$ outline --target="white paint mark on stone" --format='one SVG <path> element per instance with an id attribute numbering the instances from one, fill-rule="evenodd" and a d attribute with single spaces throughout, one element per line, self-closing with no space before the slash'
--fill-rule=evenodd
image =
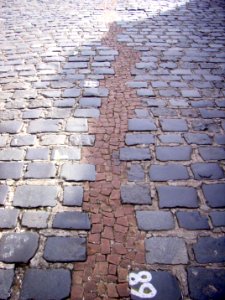
<path id="1" fill-rule="evenodd" d="M 149 282 L 152 280 L 152 276 L 150 272 L 146 271 L 141 271 L 137 273 L 135 273 L 133 272 L 129 274 L 129 284 L 131 288 L 131 294 L 138 297 L 145 299 L 153 298 L 156 296 L 157 292 L 157 291 L 153 285 Z"/>

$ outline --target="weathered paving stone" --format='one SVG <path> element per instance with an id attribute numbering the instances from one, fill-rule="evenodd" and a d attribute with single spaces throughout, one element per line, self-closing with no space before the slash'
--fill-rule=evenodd
<path id="1" fill-rule="evenodd" d="M 159 135 L 159 138 L 162 143 L 170 144 L 171 143 L 179 143 L 177 144 L 183 143 L 183 138 L 178 134 L 161 134 L 163 135 Z"/>
<path id="2" fill-rule="evenodd" d="M 121 188 L 121 197 L 122 203 L 139 204 L 151 204 L 151 197 L 149 187 L 148 185 L 122 185 Z"/>
<path id="3" fill-rule="evenodd" d="M 156 300 L 160 300 L 164 299 L 165 295 L 167 300 L 181 300 L 182 298 L 180 289 L 179 284 L 177 278 L 168 272 L 164 271 L 141 271 L 137 273 L 136 271 L 129 274 L 129 280 L 131 291 L 131 299 L 133 300 L 148 299 L 154 298 Z M 144 289 L 144 296 L 143 298 L 143 290 L 141 290 L 142 284 L 139 280 L 141 280 L 143 275 L 147 280 L 149 277 L 149 281 L 144 281 L 150 283 L 156 291 L 156 295 L 154 296 L 148 297 L 148 295 L 150 291 L 148 290 L 149 286 L 146 286 L 146 289 Z M 141 292 L 139 295 L 141 295 L 142 293 L 142 296 L 137 296 L 137 292 Z"/>
<path id="4" fill-rule="evenodd" d="M 210 213 L 210 217 L 213 225 L 215 227 L 220 227 L 225 226 L 225 211 L 214 211 Z"/>
<path id="5" fill-rule="evenodd" d="M 107 97 L 109 93 L 108 89 L 103 87 L 101 88 L 85 88 L 83 92 L 83 96 L 86 97 Z"/>
<path id="6" fill-rule="evenodd" d="M 21 186 L 17 186 L 13 201 L 13 205 L 15 206 L 27 208 L 43 206 L 50 206 L 52 207 L 56 205 L 57 189 L 58 188 L 54 186 L 34 185 L 25 185 Z"/>
<path id="7" fill-rule="evenodd" d="M 223 237 L 216 238 L 208 236 L 209 237 L 199 237 L 199 238 L 196 244 L 194 244 L 193 248 L 195 256 L 197 262 L 202 263 L 221 263 L 225 261 L 225 239 L 224 235 Z"/>
<path id="8" fill-rule="evenodd" d="M 74 119 L 68 120 L 66 128 L 66 131 L 73 132 L 87 132 L 88 130 L 88 126 L 87 119 L 79 118 L 78 119 Z"/>
<path id="9" fill-rule="evenodd" d="M 57 148 L 53 148 L 52 155 L 51 154 L 51 159 L 56 160 L 79 160 L 81 157 L 81 150 L 79 148 L 71 147 L 59 147 Z"/>
<path id="10" fill-rule="evenodd" d="M 36 137 L 32 135 L 19 135 L 17 136 L 12 139 L 11 146 L 15 146 L 19 147 L 20 146 L 30 146 L 34 145 Z"/>
<path id="11" fill-rule="evenodd" d="M 62 97 L 67 98 L 71 98 L 75 97 L 75 98 L 80 96 L 81 90 L 76 88 L 68 88 L 70 89 L 65 89 L 62 95 Z"/>
<path id="12" fill-rule="evenodd" d="M 155 130 L 157 129 L 155 124 L 152 120 L 146 119 L 130 119 L 132 120 L 128 120 L 128 130 L 133 131 L 150 131 Z"/>
<path id="13" fill-rule="evenodd" d="M 154 97 L 155 95 L 155 94 L 152 89 L 145 89 L 141 88 L 143 89 L 137 89 L 137 95 L 143 97 Z"/>
<path id="14" fill-rule="evenodd" d="M 212 144 L 211 138 L 206 134 L 191 133 L 187 133 L 183 135 L 185 136 L 184 137 L 188 144 L 190 144 L 205 145 Z"/>
<path id="15" fill-rule="evenodd" d="M 101 107 L 101 98 L 95 97 L 85 97 L 81 98 L 79 102 L 81 108 L 82 107 L 93 107 L 97 108 Z M 75 112 L 76 114 L 76 111 Z"/>
<path id="16" fill-rule="evenodd" d="M 139 230 L 149 231 L 156 230 L 169 230 L 174 228 L 174 220 L 171 212 L 159 211 L 137 211 L 136 214 L 137 222 Z"/>
<path id="17" fill-rule="evenodd" d="M 120 149 L 120 160 L 125 161 L 142 160 L 150 160 L 151 158 L 150 150 L 149 149 L 139 148 L 133 148 L 125 147 Z"/>
<path id="18" fill-rule="evenodd" d="M 94 146 L 95 140 L 95 135 L 82 134 L 80 134 L 75 135 L 71 135 L 70 137 L 70 141 L 72 145 L 77 146 Z"/>
<path id="19" fill-rule="evenodd" d="M 70 206 L 82 206 L 83 200 L 83 188 L 80 186 L 66 186 L 64 189 L 63 205 Z"/>
<path id="20" fill-rule="evenodd" d="M 40 300 L 44 299 L 49 300 L 53 299 L 58 300 L 64 299 L 68 298 L 70 294 L 71 280 L 71 274 L 69 270 L 63 269 L 51 269 L 47 270 L 33 269 L 28 269 L 25 274 L 21 291 L 20 298 L 21 300 L 34 299 Z"/>
<path id="21" fill-rule="evenodd" d="M 30 228 L 47 228 L 47 222 L 49 215 L 49 213 L 44 211 L 25 211 L 22 218 L 22 226 L 24 226 Z"/>
<path id="22" fill-rule="evenodd" d="M 3 208 L 5 209 L 0 209 L 0 228 L 14 228 L 16 226 L 17 220 L 19 214 L 19 210 L 17 209 L 13 209 Z"/>
<path id="23" fill-rule="evenodd" d="M 59 129 L 59 121 L 55 120 L 50 120 L 38 119 L 40 120 L 35 120 L 31 121 L 29 126 L 28 128 L 28 132 L 31 133 L 51 132 L 57 132 Z"/>
<path id="24" fill-rule="evenodd" d="M 49 149 L 47 148 L 43 148 L 39 147 L 37 148 L 30 148 L 27 150 L 26 157 L 24 157 L 28 160 L 48 160 L 49 153 Z"/>
<path id="25" fill-rule="evenodd" d="M 191 147 L 187 146 L 172 146 L 168 147 L 164 146 L 160 146 L 156 147 L 156 156 L 158 160 L 163 161 L 168 161 L 172 160 L 177 161 L 190 160 L 191 158 L 192 151 Z"/>
<path id="26" fill-rule="evenodd" d="M 225 284 L 224 280 L 225 276 L 225 270 L 221 269 L 210 269 L 198 267 L 191 267 L 187 269 L 188 273 L 188 282 L 190 294 L 191 299 L 196 300 L 220 299 L 224 299 L 225 297 Z"/>
<path id="27" fill-rule="evenodd" d="M 67 211 L 65 212 L 61 212 L 56 214 L 53 221 L 53 228 L 70 229 L 85 230 L 89 230 L 91 225 L 90 222 L 89 218 L 87 213 L 83 213 L 75 211 L 76 212 L 71 212 Z"/>
<path id="28" fill-rule="evenodd" d="M 8 191 L 8 186 L 4 185 L 0 185 L 0 205 L 4 205 L 7 195 Z"/>
<path id="29" fill-rule="evenodd" d="M 16 162 L 3 162 L 5 163 L 0 163 L 0 179 L 18 179 L 22 176 L 23 164 L 24 163 Z"/>
<path id="30" fill-rule="evenodd" d="M 147 83 L 143 81 L 138 82 L 140 81 L 133 81 L 131 82 L 127 82 L 127 85 L 131 88 L 147 88 Z"/>
<path id="31" fill-rule="evenodd" d="M 191 168 L 194 175 L 194 178 L 198 180 L 207 179 L 219 179 L 224 177 L 224 173 L 221 167 L 216 163 L 195 163 L 191 165 Z"/>
<path id="32" fill-rule="evenodd" d="M 126 145 L 130 146 L 133 145 L 146 144 L 144 145 L 154 144 L 155 142 L 155 137 L 151 134 L 144 133 L 136 134 L 132 134 L 128 133 L 127 135 L 126 133 L 125 141 Z"/>
<path id="33" fill-rule="evenodd" d="M 225 150 L 221 147 L 215 147 L 209 146 L 211 147 L 201 147 L 199 148 L 199 152 L 202 158 L 207 161 L 210 160 L 224 160 L 225 158 Z"/>
<path id="34" fill-rule="evenodd" d="M 90 164 L 77 164 L 65 163 L 62 167 L 61 173 L 61 177 L 69 181 L 95 181 L 96 177 L 96 173 L 95 166 Z"/>
<path id="35" fill-rule="evenodd" d="M 160 121 L 162 128 L 163 131 L 173 131 L 180 132 L 187 131 L 188 129 L 188 127 L 186 121 L 182 119 L 165 119 Z"/>
<path id="36" fill-rule="evenodd" d="M 4 121 L 0 122 L 0 133 L 12 133 L 12 134 L 20 132 L 21 128 L 22 130 L 23 122 L 19 121 L 13 121 L 15 120 L 11 121 L 11 120 L 9 121 Z"/>
<path id="37" fill-rule="evenodd" d="M 186 167 L 182 165 L 173 164 L 169 164 L 167 165 L 151 165 L 150 168 L 149 175 L 151 180 L 156 181 L 179 180 L 182 180 L 190 178 Z"/>
<path id="38" fill-rule="evenodd" d="M 65 144 L 66 136 L 67 135 L 53 134 L 45 134 L 47 135 L 42 135 L 41 138 L 40 144 L 46 146 L 59 145 L 63 145 Z"/>
<path id="39" fill-rule="evenodd" d="M 137 164 L 133 165 L 132 165 L 128 171 L 128 180 L 131 181 L 139 181 L 144 180 L 145 175 L 144 172 L 143 167 Z"/>
<path id="40" fill-rule="evenodd" d="M 51 262 L 68 262 L 85 261 L 86 259 L 86 240 L 85 238 L 63 237 L 49 237 L 46 242 L 45 248 L 44 251 L 44 259 Z"/>
<path id="41" fill-rule="evenodd" d="M 192 230 L 209 229 L 208 218 L 202 215 L 198 212 L 192 212 L 180 211 L 176 213 L 176 215 L 178 220 L 179 226 L 188 230 Z"/>
<path id="42" fill-rule="evenodd" d="M 51 178 L 55 176 L 56 172 L 56 168 L 54 164 L 52 163 L 33 162 L 33 163 L 28 164 L 27 171 L 24 176 L 26 178 Z"/>
<path id="43" fill-rule="evenodd" d="M 192 98 L 197 98 L 201 97 L 200 92 L 199 94 L 198 90 L 192 89 L 182 89 L 181 92 L 183 97 Z"/>
<path id="44" fill-rule="evenodd" d="M 12 269 L 0 269 L 0 299 L 7 299 L 9 298 L 11 293 L 10 292 L 11 287 L 13 282 L 14 274 L 14 270 Z"/>
<path id="45" fill-rule="evenodd" d="M 202 188 L 204 195 L 205 196 L 207 205 L 213 208 L 220 208 L 225 207 L 225 184 L 223 183 L 219 183 L 217 184 L 203 184 Z"/>
<path id="46" fill-rule="evenodd" d="M 22 160 L 24 156 L 24 150 L 19 149 L 15 148 L 16 149 L 9 149 L 11 148 L 8 149 L 0 150 L 0 160 L 3 161 Z"/>
<path id="47" fill-rule="evenodd" d="M 216 143 L 220 145 L 225 145 L 225 135 L 223 134 L 219 135 L 221 134 L 217 134 L 217 136 L 216 134 L 214 138 Z"/>
<path id="48" fill-rule="evenodd" d="M 74 114 L 75 117 L 93 118 L 99 118 L 100 114 L 100 113 L 99 109 L 92 108 L 89 108 L 85 109 L 77 109 Z"/>
<path id="49" fill-rule="evenodd" d="M 177 186 L 161 186 L 157 188 L 157 189 L 159 197 L 159 204 L 160 208 L 179 207 L 195 208 L 199 206 L 198 203 L 197 193 L 195 189 L 191 187 Z"/>
<path id="50" fill-rule="evenodd" d="M 186 246 L 184 241 L 182 238 L 172 237 L 152 237 L 145 240 L 146 255 L 146 259 L 147 263 L 152 264 L 156 263 L 165 264 L 187 264 L 188 262 L 188 258 Z"/>
<path id="51" fill-rule="evenodd" d="M 207 119 L 220 118 L 225 118 L 225 112 L 221 110 L 217 109 L 200 109 L 200 113 L 202 117 L 203 118 Z"/>
<path id="52" fill-rule="evenodd" d="M 37 233 L 31 232 L 24 232 L 22 233 L 11 233 L 3 235 L 1 239 L 0 240 L 0 261 L 2 261 L 8 263 L 27 263 L 35 254 L 37 250 L 38 246 L 39 235 Z"/>

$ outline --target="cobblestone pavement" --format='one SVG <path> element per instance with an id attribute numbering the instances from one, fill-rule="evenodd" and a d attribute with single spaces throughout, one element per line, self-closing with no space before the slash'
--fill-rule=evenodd
<path id="1" fill-rule="evenodd" d="M 71 299 L 78 300 L 123 299 L 192 300 L 225 298 L 225 239 L 224 235 L 225 219 L 225 147 L 225 104 L 224 71 L 225 67 L 224 28 L 225 5 L 223 0 L 153 0 L 149 1 L 115 0 L 63 0 L 2 0 L 0 4 L 0 198 L 0 299 Z"/>

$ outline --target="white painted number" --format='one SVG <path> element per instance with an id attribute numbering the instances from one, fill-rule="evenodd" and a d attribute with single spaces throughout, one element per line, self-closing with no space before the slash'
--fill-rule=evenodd
<path id="1" fill-rule="evenodd" d="M 157 293 L 157 291 L 153 285 L 149 282 L 152 280 L 152 276 L 150 272 L 146 271 L 140 271 L 139 273 L 135 273 L 133 272 L 129 274 L 129 284 L 131 287 L 131 293 L 132 295 L 137 296 L 144 299 L 150 298 L 154 298 Z M 142 283 L 141 284 L 138 290 L 135 288 L 133 287 L 138 284 L 140 283 Z"/>

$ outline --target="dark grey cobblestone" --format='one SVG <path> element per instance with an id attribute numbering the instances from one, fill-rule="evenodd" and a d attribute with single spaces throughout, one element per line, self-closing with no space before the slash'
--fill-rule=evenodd
<path id="1" fill-rule="evenodd" d="M 196 208 L 200 205 L 198 205 L 198 200 L 197 193 L 195 189 L 191 187 L 179 186 L 161 186 L 157 188 L 157 189 L 159 197 L 159 204 L 160 208 L 179 207 Z"/>
<path id="2" fill-rule="evenodd" d="M 151 165 L 150 168 L 149 175 L 151 180 L 156 181 L 179 180 L 182 180 L 190 178 L 186 167 L 182 165 L 174 164 L 169 164 L 167 165 Z"/>
<path id="3" fill-rule="evenodd" d="M 128 121 L 128 130 L 131 131 L 149 131 L 156 130 L 156 126 L 153 121 L 152 121 L 148 119 L 132 119 Z"/>
<path id="4" fill-rule="evenodd" d="M 56 172 L 56 168 L 54 164 L 52 163 L 38 162 L 35 162 L 28 164 L 27 171 L 24 176 L 26 178 L 51 178 L 55 176 Z"/>
<path id="5" fill-rule="evenodd" d="M 136 215 L 138 227 L 141 230 L 147 231 L 160 230 L 169 230 L 174 228 L 175 226 L 173 216 L 171 212 L 161 211 L 136 211 Z"/>
<path id="6" fill-rule="evenodd" d="M 158 160 L 163 161 L 181 161 L 190 160 L 191 158 L 192 151 L 191 147 L 187 146 L 173 146 L 168 147 L 164 146 L 160 146 L 156 147 L 156 156 Z"/>
<path id="7" fill-rule="evenodd" d="M 127 148 L 121 148 L 120 151 L 120 160 L 125 161 L 133 161 L 137 160 L 141 161 L 142 160 L 149 160 L 151 159 L 151 155 L 149 149 L 139 148 L 131 148 L 125 147 Z"/>
<path id="8" fill-rule="evenodd" d="M 128 180 L 131 181 L 140 181 L 144 180 L 144 175 L 145 177 L 144 171 L 142 167 L 143 166 L 141 166 L 137 164 L 133 164 L 128 171 Z"/>
<path id="9" fill-rule="evenodd" d="M 199 237 L 198 241 L 197 242 L 193 247 L 194 252 L 197 262 L 202 263 L 214 263 L 216 262 L 221 263 L 225 261 L 225 237 L 214 238 L 209 236 L 207 237 Z"/>
<path id="10" fill-rule="evenodd" d="M 23 186 L 18 186 L 16 189 L 15 195 L 13 201 L 14 206 L 23 207 L 27 207 L 27 208 L 31 207 L 48 206 L 56 206 L 57 187 L 53 186 L 35 185 L 25 185 Z"/>
<path id="11" fill-rule="evenodd" d="M 211 147 L 201 147 L 199 148 L 199 152 L 202 158 L 207 161 L 212 160 L 224 160 L 225 158 L 225 150 L 221 147 L 215 147 L 209 146 Z"/>
<path id="12" fill-rule="evenodd" d="M 10 292 L 11 286 L 13 282 L 14 274 L 14 270 L 12 269 L 0 269 L 0 299 L 7 299 L 9 298 L 11 293 Z"/>
<path id="13" fill-rule="evenodd" d="M 210 138 L 207 134 L 188 133 L 187 133 L 183 135 L 185 136 L 184 137 L 188 144 L 190 144 L 205 145 L 212 144 L 212 140 Z"/>
<path id="14" fill-rule="evenodd" d="M 5 185 L 0 185 L 0 205 L 3 205 L 5 202 L 7 195 L 8 191 L 8 187 Z"/>
<path id="15" fill-rule="evenodd" d="M 44 257 L 47 261 L 54 262 L 68 262 L 85 261 L 86 259 L 86 239 L 84 238 L 62 237 L 49 237 L 46 242 L 45 248 L 44 251 Z"/>
<path id="16" fill-rule="evenodd" d="M 22 222 L 21 224 L 26 227 L 31 228 L 47 228 L 47 222 L 49 217 L 49 213 L 44 211 L 25 211 L 22 218 Z"/>
<path id="17" fill-rule="evenodd" d="M 198 230 L 209 229 L 208 218 L 202 215 L 198 212 L 196 211 L 192 212 L 178 211 L 176 214 L 178 221 L 180 227 L 190 230 Z"/>
<path id="18" fill-rule="evenodd" d="M 122 203 L 141 204 L 151 204 L 151 197 L 149 187 L 146 185 L 122 185 L 121 188 L 121 197 Z"/>
<path id="19" fill-rule="evenodd" d="M 17 223 L 17 219 L 19 214 L 19 210 L 17 209 L 10 209 L 4 208 L 6 209 L 0 209 L 0 228 L 15 228 Z"/>
<path id="20" fill-rule="evenodd" d="M 195 163 L 191 165 L 191 168 L 193 172 L 194 176 L 194 178 L 198 180 L 207 179 L 219 179 L 224 177 L 224 172 L 222 168 L 216 163 Z"/>
<path id="21" fill-rule="evenodd" d="M 24 163 L 16 162 L 3 162 L 5 163 L 0 163 L 0 179 L 18 179 L 22 176 L 23 164 Z"/>
<path id="22" fill-rule="evenodd" d="M 70 271 L 65 269 L 51 269 L 47 270 L 33 269 L 28 269 L 25 274 L 21 292 L 20 297 L 21 300 L 31 299 L 35 299 L 39 300 L 44 299 L 48 300 L 53 299 L 58 300 L 67 298 L 70 295 L 71 277 Z"/>
<path id="23" fill-rule="evenodd" d="M 185 120 L 181 119 L 165 119 L 160 121 L 162 128 L 163 131 L 173 131 L 180 132 L 187 131 L 188 129 L 187 122 Z"/>
<path id="24" fill-rule="evenodd" d="M 90 164 L 79 164 L 65 163 L 62 167 L 61 173 L 61 177 L 69 181 L 95 181 L 96 175 L 95 166 Z"/>
<path id="25" fill-rule="evenodd" d="M 21 233 L 11 233 L 3 235 L 0 240 L 0 261 L 2 261 L 8 263 L 27 263 L 35 254 L 37 250 L 38 246 L 39 235 L 37 233 L 31 232 L 25 232 Z"/>
<path id="26" fill-rule="evenodd" d="M 126 145 L 130 146 L 135 145 L 143 144 L 147 145 L 149 144 L 153 144 L 155 143 L 155 139 L 154 135 L 146 133 L 134 134 L 129 133 L 127 134 L 125 139 Z"/>
<path id="27" fill-rule="evenodd" d="M 83 188 L 80 186 L 66 186 L 64 189 L 64 191 L 63 204 L 67 206 L 82 206 L 83 198 Z"/>
<path id="28" fill-rule="evenodd" d="M 75 212 L 69 211 L 65 211 L 67 212 L 61 212 L 57 213 L 53 221 L 53 228 L 72 229 L 85 230 L 89 230 L 91 225 L 90 222 L 89 218 L 87 213 Z"/>
<path id="29" fill-rule="evenodd" d="M 223 183 L 219 183 L 217 184 L 203 184 L 202 188 L 204 195 L 205 196 L 207 205 L 213 208 L 220 208 L 225 207 L 225 184 Z"/>
<path id="30" fill-rule="evenodd" d="M 146 257 L 147 263 L 152 264 L 156 263 L 165 264 L 187 264 L 188 260 L 188 258 L 186 246 L 184 240 L 180 238 L 176 237 L 153 237 L 146 239 L 145 243 L 146 251 Z"/>
<path id="31" fill-rule="evenodd" d="M 225 288 L 224 284 L 225 270 L 221 269 L 209 269 L 201 267 L 189 267 L 188 270 L 188 279 L 190 294 L 191 299 L 195 300 L 218 299 L 223 299 L 225 296 Z"/>

